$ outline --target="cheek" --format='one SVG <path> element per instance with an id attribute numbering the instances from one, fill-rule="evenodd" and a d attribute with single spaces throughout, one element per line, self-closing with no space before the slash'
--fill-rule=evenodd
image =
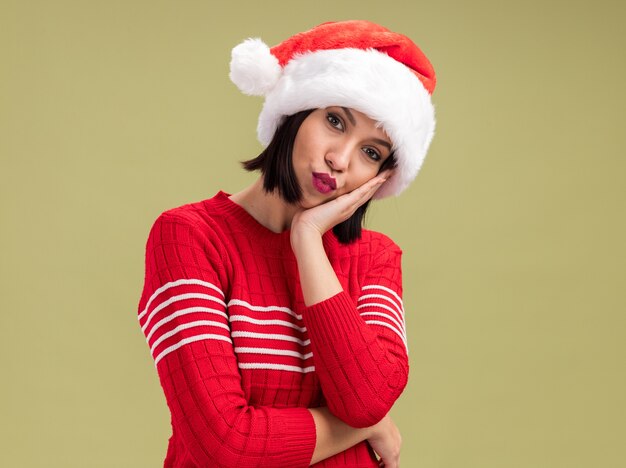
<path id="1" fill-rule="evenodd" d="M 303 168 L 307 166 L 307 162 L 311 153 L 311 145 L 306 143 L 306 141 L 296 141 L 293 148 L 292 153 L 292 161 L 294 168 Z"/>
<path id="2" fill-rule="evenodd" d="M 292 153 L 292 164 L 296 173 L 304 169 L 307 164 L 307 156 L 308 150 L 305 143 L 296 141 L 293 148 Z"/>
<path id="3" fill-rule="evenodd" d="M 359 187 L 375 177 L 378 173 L 378 166 L 373 166 L 369 167 L 364 168 L 352 177 L 348 184 L 346 184 L 347 191 L 351 191 Z"/>

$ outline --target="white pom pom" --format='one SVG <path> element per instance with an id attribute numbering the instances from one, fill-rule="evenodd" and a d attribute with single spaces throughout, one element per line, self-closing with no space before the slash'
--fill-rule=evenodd
<path id="1" fill-rule="evenodd" d="M 273 88 L 280 78 L 282 70 L 276 57 L 272 55 L 269 48 L 264 42 L 259 39 L 248 39 L 238 45 L 232 50 L 229 77 L 244 94 L 261 96 L 265 95 Z"/>

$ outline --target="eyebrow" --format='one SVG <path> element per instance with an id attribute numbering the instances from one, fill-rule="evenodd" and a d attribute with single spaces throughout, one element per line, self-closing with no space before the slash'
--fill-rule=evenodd
<path id="1" fill-rule="evenodd" d="M 348 119 L 349 119 L 353 126 L 356 126 L 356 120 L 353 115 L 349 109 L 345 107 L 341 107 L 343 111 L 347 114 Z"/>
<path id="2" fill-rule="evenodd" d="M 356 126 L 356 120 L 354 116 L 348 108 L 341 106 L 341 108 L 346 114 L 348 118 L 353 126 Z M 389 150 L 391 151 L 392 147 L 391 146 L 387 141 L 377 138 L 372 138 L 372 141 L 384 146 Z"/>
<path id="3" fill-rule="evenodd" d="M 377 143 L 384 146 L 389 150 L 391 151 L 392 148 L 390 144 L 386 141 L 381 139 L 375 138 L 372 139 L 372 140 Z"/>

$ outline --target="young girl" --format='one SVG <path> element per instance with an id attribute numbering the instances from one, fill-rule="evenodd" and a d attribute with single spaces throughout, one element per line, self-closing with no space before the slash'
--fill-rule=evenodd
<path id="1" fill-rule="evenodd" d="M 400 194 L 416 176 L 434 133 L 434 112 L 430 97 L 436 83 L 433 68 L 419 48 L 408 38 L 367 21 L 326 23 L 292 37 L 270 49 L 258 39 L 249 39 L 233 49 L 230 78 L 244 93 L 266 96 L 258 126 L 258 137 L 266 148 L 259 156 L 244 163 L 246 170 L 260 170 L 261 178 L 235 195 L 221 192 L 209 199 L 168 210 L 157 218 L 147 240 L 145 283 L 139 305 L 139 323 L 147 339 L 171 414 L 172 433 L 165 461 L 165 467 L 305 467 L 311 465 L 353 467 L 398 466 L 401 437 L 388 413 L 407 383 L 408 363 L 401 279 L 401 250 L 385 235 L 360 228 L 369 199 Z"/>

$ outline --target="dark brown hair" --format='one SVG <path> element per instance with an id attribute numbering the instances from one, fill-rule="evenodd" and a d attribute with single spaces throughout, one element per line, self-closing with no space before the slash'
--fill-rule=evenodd
<path id="1" fill-rule="evenodd" d="M 314 109 L 309 109 L 297 113 L 285 118 L 276 131 L 267 148 L 256 157 L 242 162 L 242 166 L 248 171 L 259 170 L 263 176 L 263 189 L 270 194 L 276 190 L 285 201 L 292 204 L 297 202 L 301 199 L 302 193 L 295 174 L 292 161 L 292 155 L 295 139 L 299 129 L 304 120 L 312 113 Z M 359 207 L 351 217 L 333 227 L 333 231 L 341 243 L 347 244 L 361 238 L 362 225 L 370 200 L 369 200 Z M 381 165 L 380 171 L 396 166 L 393 153 Z"/>

